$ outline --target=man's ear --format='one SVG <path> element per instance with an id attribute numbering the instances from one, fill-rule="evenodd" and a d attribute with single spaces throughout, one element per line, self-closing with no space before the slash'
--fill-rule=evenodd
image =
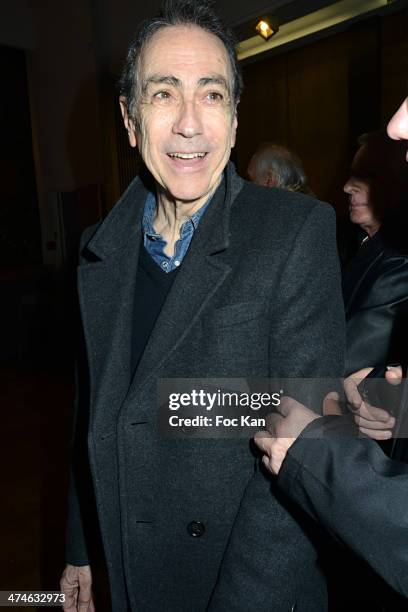
<path id="1" fill-rule="evenodd" d="M 137 147 L 137 140 L 134 122 L 131 118 L 129 114 L 126 99 L 123 95 L 119 97 L 119 102 L 124 125 L 127 131 L 128 135 L 129 142 L 131 147 Z"/>

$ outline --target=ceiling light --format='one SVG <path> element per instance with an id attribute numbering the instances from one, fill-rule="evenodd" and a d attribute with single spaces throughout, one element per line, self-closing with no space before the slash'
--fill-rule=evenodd
<path id="1" fill-rule="evenodd" d="M 266 41 L 270 38 L 275 34 L 276 34 L 279 29 L 279 27 L 275 20 L 267 17 L 264 17 L 257 22 L 255 29 L 259 35 L 263 37 Z"/>

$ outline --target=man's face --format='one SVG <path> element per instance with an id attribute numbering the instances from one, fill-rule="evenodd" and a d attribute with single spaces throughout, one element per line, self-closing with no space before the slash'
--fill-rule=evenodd
<path id="1" fill-rule="evenodd" d="M 231 103 L 231 72 L 227 53 L 221 41 L 215 36 L 197 27 L 179 26 L 169 26 L 158 31 L 148 43 L 141 58 L 140 75 L 142 89 L 138 109 L 138 130 L 128 134 L 132 145 L 138 145 L 142 158 L 158 184 L 169 198 L 197 204 L 204 203 L 219 183 L 235 142 L 237 122 L 235 110 Z"/>
<path id="2" fill-rule="evenodd" d="M 376 161 L 372 155 L 372 151 L 367 145 L 363 145 L 357 152 L 353 160 L 351 170 L 352 175 L 343 188 L 344 192 L 349 195 L 349 212 L 351 222 L 357 224 L 370 234 L 378 230 L 380 223 L 375 214 L 374 207 L 370 192 L 370 186 L 369 181 L 359 177 L 365 176 L 371 172 L 375 166 Z"/>
<path id="3" fill-rule="evenodd" d="M 345 193 L 349 195 L 349 212 L 351 222 L 359 225 L 364 228 L 369 227 L 373 224 L 375 220 L 373 210 L 370 204 L 370 193 L 369 184 L 365 181 L 359 178 L 352 176 L 346 183 L 343 188 Z"/>
<path id="4" fill-rule="evenodd" d="M 408 140 L 408 96 L 404 101 L 399 109 L 391 119 L 388 125 L 387 130 L 388 134 L 392 139 L 397 140 Z M 408 150 L 407 152 L 407 162 L 408 160 Z"/>

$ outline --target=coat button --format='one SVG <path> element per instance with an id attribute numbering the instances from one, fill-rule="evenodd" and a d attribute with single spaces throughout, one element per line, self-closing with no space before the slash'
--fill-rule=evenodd
<path id="1" fill-rule="evenodd" d="M 198 521 L 193 521 L 187 525 L 187 530 L 190 536 L 195 537 L 201 537 L 205 532 L 205 526 L 202 522 Z"/>

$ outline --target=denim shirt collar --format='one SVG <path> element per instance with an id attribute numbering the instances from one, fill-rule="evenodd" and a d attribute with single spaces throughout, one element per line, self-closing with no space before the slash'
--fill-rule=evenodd
<path id="1" fill-rule="evenodd" d="M 176 241 L 174 255 L 170 257 L 164 253 L 166 242 L 161 235 L 155 231 L 153 224 L 156 212 L 156 196 L 150 191 L 146 198 L 142 220 L 142 230 L 144 247 L 155 262 L 163 271 L 167 273 L 171 272 L 180 266 L 190 246 L 194 233 L 198 226 L 200 221 L 209 205 L 212 199 L 212 195 L 204 205 L 183 223 L 180 232 L 180 238 Z"/>
<path id="2" fill-rule="evenodd" d="M 142 231 L 144 235 L 146 234 L 150 237 L 158 238 L 161 236 L 154 230 L 153 223 L 156 211 L 156 196 L 151 192 L 149 192 L 146 199 L 142 221 Z M 211 201 L 212 195 L 204 205 L 199 208 L 191 217 L 184 222 L 181 229 L 181 237 L 185 234 L 186 226 L 191 225 L 193 231 L 197 229 L 200 220 Z"/>

